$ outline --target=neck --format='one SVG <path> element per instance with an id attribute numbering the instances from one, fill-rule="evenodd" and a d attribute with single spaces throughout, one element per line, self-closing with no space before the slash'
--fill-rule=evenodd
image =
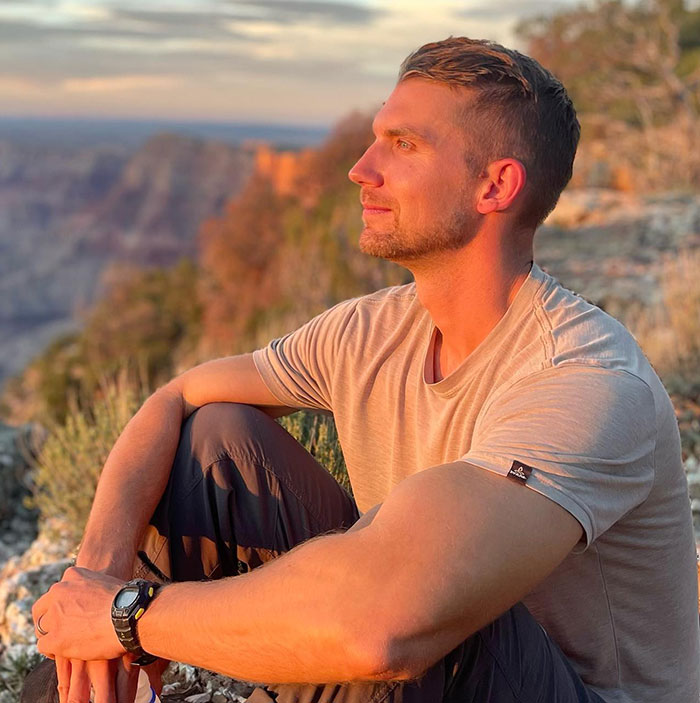
<path id="1" fill-rule="evenodd" d="M 437 381 L 448 375 L 462 363 L 488 335 L 504 315 L 528 275 L 533 258 L 531 242 L 515 251 L 511 240 L 511 248 L 499 246 L 484 247 L 483 243 L 487 238 L 476 238 L 460 250 L 442 253 L 428 261 L 412 262 L 409 266 L 414 275 L 419 299 L 430 315 L 438 330 L 435 349 L 434 380 Z"/>

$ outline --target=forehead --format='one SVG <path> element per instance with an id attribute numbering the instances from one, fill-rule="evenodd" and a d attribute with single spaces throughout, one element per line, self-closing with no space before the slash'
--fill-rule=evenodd
<path id="1" fill-rule="evenodd" d="M 374 128 L 377 133 L 413 125 L 418 130 L 433 134 L 442 134 L 459 128 L 459 118 L 466 103 L 470 98 L 467 88 L 449 86 L 443 83 L 421 78 L 408 78 L 397 85 L 375 117 Z"/>

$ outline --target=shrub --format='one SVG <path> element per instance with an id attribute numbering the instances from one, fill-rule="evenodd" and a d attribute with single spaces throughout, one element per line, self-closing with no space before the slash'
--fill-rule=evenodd
<path id="1" fill-rule="evenodd" d="M 44 525 L 61 524 L 68 538 L 77 544 L 81 538 L 88 516 L 101 470 L 114 443 L 131 416 L 135 413 L 144 395 L 136 390 L 136 386 L 123 377 L 119 380 L 104 385 L 100 394 L 93 401 L 90 407 L 83 409 L 74 408 L 67 416 L 64 425 L 55 424 L 49 428 L 48 435 L 39 452 L 34 478 L 33 506 L 38 508 Z"/>
<path id="2" fill-rule="evenodd" d="M 700 250 L 687 250 L 665 264 L 661 284 L 662 297 L 656 305 L 648 309 L 638 310 L 630 318 L 630 326 L 645 353 L 658 372 L 673 400 L 678 421 L 684 457 L 700 457 L 700 419 L 698 413 L 700 406 L 700 280 L 696 274 L 700 269 Z"/>
<path id="3" fill-rule="evenodd" d="M 697 274 L 700 269 L 700 250 L 684 250 L 676 257 L 667 261 L 662 269 L 661 300 L 649 309 L 639 310 L 631 316 L 630 325 L 646 354 L 664 380 L 670 390 L 682 392 L 684 388 L 691 388 L 700 384 L 700 280 Z"/>

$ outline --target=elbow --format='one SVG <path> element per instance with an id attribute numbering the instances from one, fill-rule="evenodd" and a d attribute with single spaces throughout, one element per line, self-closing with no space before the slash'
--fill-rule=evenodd
<path id="1" fill-rule="evenodd" d="M 403 681 L 414 678 L 413 670 L 401 665 L 399 661 L 394 658 L 390 648 L 376 647 L 366 642 L 356 649 L 355 665 L 352 678 L 357 681 Z"/>
<path id="2" fill-rule="evenodd" d="M 353 679 L 360 681 L 406 681 L 418 678 L 426 671 L 430 664 L 425 664 L 425 656 L 419 659 L 415 655 L 416 647 L 411 644 L 376 631 L 371 626 L 364 630 L 364 635 L 352 649 L 354 654 L 353 658 L 355 662 Z"/>
<path id="3" fill-rule="evenodd" d="M 183 420 L 187 418 L 196 408 L 195 406 L 189 406 L 185 399 L 183 386 L 181 377 L 176 377 L 156 390 L 148 400 L 147 402 L 152 401 L 157 401 L 171 407 L 177 408 L 181 415 Z"/>

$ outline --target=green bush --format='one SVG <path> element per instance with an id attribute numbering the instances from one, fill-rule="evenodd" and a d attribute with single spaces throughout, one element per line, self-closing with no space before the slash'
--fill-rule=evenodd
<path id="1" fill-rule="evenodd" d="M 115 441 L 128 421 L 138 408 L 143 397 L 134 386 L 123 380 L 106 385 L 88 408 L 74 410 L 68 414 L 63 425 L 56 424 L 49 428 L 48 435 L 39 452 L 34 477 L 33 506 L 39 509 L 42 521 L 46 525 L 60 523 L 64 529 L 67 537 L 78 544 L 88 518 L 100 472 Z"/>

